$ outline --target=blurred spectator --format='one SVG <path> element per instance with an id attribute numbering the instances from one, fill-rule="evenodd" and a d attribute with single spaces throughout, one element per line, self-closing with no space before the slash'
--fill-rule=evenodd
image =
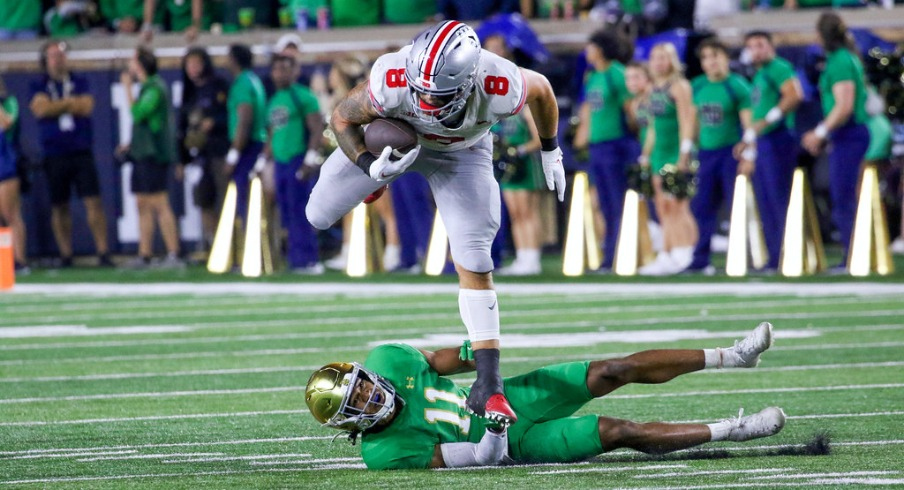
<path id="1" fill-rule="evenodd" d="M 72 220 L 70 206 L 71 191 L 74 186 L 86 209 L 88 224 L 94 238 L 100 266 L 112 266 L 108 251 L 106 218 L 100 197 L 99 182 L 92 152 L 92 137 L 91 119 L 94 109 L 94 100 L 86 79 L 68 70 L 66 54 L 67 46 L 64 42 L 50 41 L 41 47 L 40 63 L 45 74 L 32 84 L 30 109 L 38 121 L 39 138 L 44 159 L 43 164 L 47 177 L 52 208 L 52 227 L 60 255 L 62 268 L 72 266 Z"/>
<path id="2" fill-rule="evenodd" d="M 139 216 L 139 239 L 138 256 L 128 265 L 138 268 L 149 267 L 152 255 L 155 217 L 167 250 L 167 257 L 157 265 L 163 268 L 177 268 L 185 266 L 179 256 L 179 237 L 175 218 L 170 205 L 167 187 L 170 168 L 176 159 L 171 120 L 171 102 L 166 83 L 158 74 L 157 59 L 149 48 L 139 47 L 129 62 L 128 69 L 122 73 L 120 81 L 125 90 L 127 105 L 130 109 L 132 117 L 132 138 L 129 146 L 119 149 L 120 154 L 127 154 L 133 165 L 131 188 L 136 197 Z M 131 87 L 134 79 L 141 84 L 138 100 L 133 99 Z"/>
<path id="3" fill-rule="evenodd" d="M 154 30 L 150 26 L 159 22 L 166 22 L 169 32 L 184 32 L 187 42 L 193 42 L 201 29 L 208 29 L 210 23 L 209 18 L 204 18 L 204 0 L 162 0 L 162 5 L 156 0 L 144 0 L 143 23 L 142 35 L 145 42 L 151 42 Z"/>
<path id="4" fill-rule="evenodd" d="M 866 124 L 868 117 L 866 110 L 866 92 L 864 70 L 851 36 L 843 20 L 834 11 L 821 14 L 817 22 L 817 34 L 827 56 L 826 64 L 818 85 L 824 117 L 815 128 L 803 135 L 802 146 L 814 156 L 821 154 L 829 142 L 828 151 L 831 202 L 833 222 L 839 232 L 845 258 L 847 258 L 856 207 L 857 187 L 860 169 L 870 142 L 870 136 Z M 844 261 L 834 268 L 836 272 L 844 271 Z"/>
<path id="5" fill-rule="evenodd" d="M 182 67 L 183 91 L 183 100 L 180 110 L 178 132 L 181 143 L 181 162 L 198 164 L 202 170 L 202 176 L 194 191 L 194 202 L 201 209 L 204 249 L 212 243 L 228 178 L 224 171 L 225 157 L 230 145 L 226 103 L 229 86 L 228 82 L 216 74 L 210 56 L 203 47 L 190 48 L 183 61 Z"/>
<path id="6" fill-rule="evenodd" d="M 639 272 L 645 275 L 657 275 L 674 274 L 687 268 L 691 263 L 698 232 L 694 219 L 690 212 L 686 186 L 669 187 L 665 185 L 665 175 L 686 175 L 690 170 L 691 153 L 694 147 L 695 119 L 691 88 L 687 80 L 683 76 L 681 63 L 674 45 L 670 43 L 658 43 L 652 49 L 650 55 L 650 69 L 654 82 L 653 90 L 650 96 L 650 110 L 652 122 L 648 130 L 641 161 L 651 167 L 655 207 L 663 231 L 663 247 L 654 262 L 641 268 Z"/>
<path id="7" fill-rule="evenodd" d="M 629 134 L 626 122 L 626 106 L 630 98 L 625 82 L 625 69 L 619 58 L 622 51 L 619 37 L 612 31 L 605 30 L 593 33 L 586 48 L 587 61 L 592 71 L 587 77 L 584 90 L 584 100 L 579 109 L 580 124 L 575 139 L 575 148 L 590 148 L 590 166 L 606 225 L 603 247 L 604 255 L 601 267 L 605 271 L 612 268 L 620 225 L 625 192 L 627 188 L 627 167 L 637 161 L 640 151 L 636 140 Z"/>
<path id="8" fill-rule="evenodd" d="M 17 165 L 19 156 L 17 147 L 19 108 L 17 99 L 7 92 L 4 82 L 0 77 L 0 226 L 10 227 L 12 231 L 15 267 L 17 273 L 24 273 L 28 272 L 26 257 L 26 236 L 25 225 L 21 215 L 20 200 L 20 183 L 17 170 Z"/>
<path id="9" fill-rule="evenodd" d="M 500 185 L 511 223 L 511 231 L 516 253 L 516 257 L 513 263 L 496 271 L 501 275 L 535 275 L 541 273 L 541 247 L 540 243 L 541 227 L 539 211 L 539 197 L 545 183 L 539 158 L 539 151 L 541 146 L 539 134 L 528 107 L 525 107 L 520 114 L 500 121 L 493 126 L 492 131 L 498 138 L 496 151 L 506 163 L 505 170 L 500 179 Z M 513 56 L 503 36 L 493 35 L 484 40 L 484 49 L 512 61 Z"/>
<path id="10" fill-rule="evenodd" d="M 0 41 L 36 39 L 40 31 L 42 16 L 42 2 L 35 0 L 2 0 L 0 4 Z"/>
<path id="11" fill-rule="evenodd" d="M 145 0 L 99 0 L 100 12 L 115 32 L 133 34 L 139 32 L 140 29 L 151 30 L 151 24 L 142 25 L 143 20 L 148 17 L 152 17 L 153 13 L 146 13 L 146 9 Z"/>
<path id="12" fill-rule="evenodd" d="M 323 158 L 320 153 L 324 124 L 317 99 L 309 89 L 296 82 L 298 66 L 294 57 L 276 54 L 271 63 L 271 74 L 276 90 L 268 103 L 268 138 L 265 152 L 276 162 L 275 175 L 276 198 L 283 227 L 287 231 L 288 243 L 286 252 L 289 269 L 293 272 L 301 274 L 322 274 L 324 269 L 319 260 L 317 233 L 307 220 L 304 211 Z"/>
<path id="13" fill-rule="evenodd" d="M 520 10 L 520 0 L 437 0 L 437 8 L 439 16 L 444 19 L 467 20 L 486 19 L 494 14 L 516 12 Z"/>
<path id="14" fill-rule="evenodd" d="M 252 70 L 253 54 L 248 46 L 241 44 L 232 44 L 229 49 L 227 68 L 234 78 L 227 97 L 228 130 L 231 147 L 227 154 L 225 169 L 237 186 L 237 219 L 243 222 L 247 207 L 249 184 L 249 175 L 263 149 L 263 143 L 266 138 L 266 97 L 263 85 L 260 79 Z"/>
<path id="15" fill-rule="evenodd" d="M 561 18 L 568 19 L 577 18 L 580 12 L 588 9 L 593 6 L 594 0 L 520 0 L 519 5 L 520 11 L 523 16 L 527 18 L 550 18 L 554 19 Z M 608 2 L 599 2 L 607 4 L 612 3 L 619 4 L 618 0 L 612 0 Z"/>
<path id="16" fill-rule="evenodd" d="M 745 47 L 757 71 L 753 79 L 754 90 L 752 94 L 754 130 L 745 132 L 742 150 L 748 147 L 755 148 L 757 155 L 753 181 L 769 257 L 765 269 L 772 270 L 778 269 L 794 170 L 797 164 L 798 144 L 793 132 L 794 112 L 803 99 L 803 90 L 794 68 L 787 60 L 776 55 L 770 34 L 763 31 L 756 31 L 746 34 Z"/>
<path id="17" fill-rule="evenodd" d="M 387 23 L 394 24 L 412 24 L 430 22 L 435 21 L 438 13 L 437 4 L 435 1 L 412 0 L 384 0 L 383 5 L 383 18 Z"/>
<path id="18" fill-rule="evenodd" d="M 43 19 L 46 32 L 51 37 L 59 38 L 75 36 L 85 31 L 90 27 L 92 20 L 98 18 L 97 5 L 88 0 L 56 0 L 56 4 L 46 12 Z"/>
<path id="19" fill-rule="evenodd" d="M 271 17 L 273 13 L 271 2 L 267 1 L 263 2 L 258 0 L 222 0 L 223 6 L 223 31 L 228 33 L 252 28 L 256 26 L 264 26 L 269 27 L 271 24 Z"/>
<path id="20" fill-rule="evenodd" d="M 652 86 L 652 79 L 648 68 L 644 63 L 632 62 L 625 66 L 625 85 L 632 97 L 629 101 L 626 110 L 627 121 L 628 125 L 636 134 L 638 140 L 642 147 L 645 141 L 647 130 L 650 123 L 650 103 L 649 99 Z"/>
<path id="21" fill-rule="evenodd" d="M 724 204 L 732 202 L 736 176 L 740 174 L 751 176 L 756 158 L 754 146 L 735 155 L 734 148 L 741 140 L 741 130 L 752 126 L 751 105 L 751 87 L 744 78 L 730 71 L 728 48 L 714 36 L 701 41 L 697 51 L 704 73 L 692 81 L 693 101 L 696 108 L 699 145 L 696 193 L 691 200 L 691 209 L 699 227 L 699 234 L 692 261 L 685 271 L 711 275 L 715 272 L 710 261 L 710 245 L 712 237 L 717 230 L 719 212 Z"/>

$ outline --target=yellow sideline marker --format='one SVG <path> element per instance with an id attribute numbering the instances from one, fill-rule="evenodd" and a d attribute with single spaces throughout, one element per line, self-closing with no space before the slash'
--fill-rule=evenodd
<path id="1" fill-rule="evenodd" d="M 579 171 L 574 176 L 569 214 L 567 226 L 563 258 L 563 274 L 571 277 L 584 275 L 585 266 L 593 270 L 598 269 L 601 262 L 599 246 L 596 242 L 593 220 L 589 187 L 589 179 L 587 173 Z"/>
<path id="2" fill-rule="evenodd" d="M 890 252 L 888 231 L 885 210 L 880 196 L 878 171 L 875 165 L 867 164 L 862 169 L 857 211 L 847 259 L 848 268 L 851 275 L 860 277 L 867 276 L 872 272 L 882 275 L 890 275 L 894 270 L 894 266 Z"/>
<path id="3" fill-rule="evenodd" d="M 262 184 L 259 174 L 251 180 L 249 192 L 249 200 L 247 208 L 247 220 L 245 230 L 245 238 L 241 270 L 242 275 L 246 277 L 261 277 L 263 270 L 262 234 L 263 208 L 263 195 Z"/>
<path id="4" fill-rule="evenodd" d="M 361 203 L 352 211 L 352 219 L 350 229 L 348 259 L 345 273 L 351 277 L 362 277 L 370 273 L 382 270 L 382 256 L 383 244 L 381 231 L 375 209 L 367 204 Z"/>
<path id="5" fill-rule="evenodd" d="M 798 277 L 817 273 L 825 269 L 825 257 L 821 234 L 811 193 L 805 169 L 796 168 L 793 175 L 792 188 L 786 218 L 786 225 L 784 233 L 780 265 L 782 275 L 788 277 Z"/>
<path id="6" fill-rule="evenodd" d="M 613 268 L 615 273 L 620 276 L 635 276 L 640 267 L 656 259 L 648 229 L 649 213 L 645 198 L 635 190 L 629 189 L 625 195 L 624 205 Z"/>
<path id="7" fill-rule="evenodd" d="M 431 276 L 437 276 L 441 275 L 445 266 L 448 254 L 448 236 L 439 212 L 437 209 L 435 216 L 433 227 L 426 255 L 425 264 L 425 274 Z"/>
<path id="8" fill-rule="evenodd" d="M 15 267 L 14 252 L 13 248 L 14 244 L 12 229 L 7 227 L 0 227 L 0 291 L 12 289 L 15 283 Z"/>
<path id="9" fill-rule="evenodd" d="M 760 269 L 764 267 L 768 259 L 762 227 L 752 186 L 747 176 L 743 175 L 736 176 L 731 213 L 728 248 L 726 262 L 726 275 L 734 277 L 742 277 L 747 275 L 748 269 L 748 260 L 754 269 Z"/>
<path id="10" fill-rule="evenodd" d="M 237 193 L 234 181 L 230 181 L 228 185 L 221 214 L 216 231 L 207 265 L 208 271 L 212 273 L 221 274 L 229 271 L 233 264 L 233 243 L 235 220 Z"/>

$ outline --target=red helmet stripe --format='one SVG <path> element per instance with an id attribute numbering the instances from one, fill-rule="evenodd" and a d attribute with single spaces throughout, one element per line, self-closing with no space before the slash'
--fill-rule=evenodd
<path id="1" fill-rule="evenodd" d="M 441 49 L 448 39 L 450 33 L 454 31 L 457 27 L 463 25 L 457 21 L 449 21 L 438 33 L 427 50 L 428 54 L 424 61 L 423 79 L 426 81 L 430 81 L 431 71 L 433 69 L 434 61 Z"/>

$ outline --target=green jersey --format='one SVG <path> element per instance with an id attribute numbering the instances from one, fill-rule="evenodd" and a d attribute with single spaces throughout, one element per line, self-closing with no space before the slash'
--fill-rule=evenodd
<path id="1" fill-rule="evenodd" d="M 135 19 L 140 25 L 143 19 L 144 11 L 144 0 L 100 0 L 100 9 L 104 18 L 113 21 L 128 17 Z"/>
<path id="2" fill-rule="evenodd" d="M 175 148 L 172 130 L 170 108 L 171 104 L 165 83 L 159 75 L 150 76 L 142 85 L 138 99 L 132 106 L 131 113 L 133 120 L 133 127 L 130 153 L 137 160 L 151 160 L 161 164 L 169 164 L 175 162 Z"/>
<path id="3" fill-rule="evenodd" d="M 667 83 L 663 86 L 654 88 L 650 96 L 650 103 L 651 125 L 655 133 L 654 145 L 650 157 L 651 169 L 653 173 L 657 173 L 667 164 L 676 164 L 679 158 L 680 130 L 676 106 L 674 100 L 670 93 L 671 84 Z"/>
<path id="4" fill-rule="evenodd" d="M 37 30 L 40 28 L 42 16 L 42 2 L 35 0 L 5 0 L 0 3 L 0 29 L 13 30 Z"/>
<path id="5" fill-rule="evenodd" d="M 539 184 L 543 182 L 542 168 L 535 152 L 514 157 L 514 165 L 507 166 L 505 172 L 500 179 L 500 185 L 503 190 L 540 190 Z M 517 147 L 531 141 L 532 137 L 526 117 L 523 112 L 515 116 L 500 120 L 491 128 L 492 132 L 499 136 L 499 141 L 503 149 Z"/>
<path id="6" fill-rule="evenodd" d="M 228 122 L 228 129 L 230 140 L 235 140 L 238 117 L 238 107 L 242 104 L 249 104 L 252 109 L 252 120 L 249 137 L 249 141 L 262 142 L 266 139 L 266 97 L 263 85 L 259 77 L 250 70 L 245 70 L 235 79 L 229 91 L 227 100 Z"/>
<path id="7" fill-rule="evenodd" d="M 393 385 L 404 404 L 391 423 L 383 429 L 376 432 L 365 432 L 362 439 L 361 450 L 363 460 L 369 469 L 428 469 L 436 444 L 462 442 L 478 442 L 485 431 L 484 420 L 470 414 L 464 408 L 469 389 L 459 387 L 451 380 L 441 376 L 430 366 L 422 353 L 409 345 L 399 344 L 389 344 L 372 349 L 363 366 L 379 374 Z"/>
<path id="8" fill-rule="evenodd" d="M 697 111 L 700 129 L 699 142 L 700 149 L 711 150 L 722 148 L 736 144 L 741 138 L 741 124 L 739 114 L 741 110 L 750 109 L 750 86 L 743 78 L 731 72 L 724 80 L 712 81 L 705 75 L 701 75 L 692 80 L 693 101 Z"/>
<path id="9" fill-rule="evenodd" d="M 595 71 L 588 76 L 585 86 L 585 100 L 590 109 L 589 143 L 596 143 L 618 139 L 625 135 L 624 113 L 623 109 L 625 101 L 629 99 L 630 95 L 625 85 L 624 66 L 618 62 L 612 62 L 606 70 L 600 71 Z"/>
<path id="10" fill-rule="evenodd" d="M 759 68 L 753 79 L 753 89 L 751 93 L 752 115 L 754 121 L 759 121 L 764 119 L 766 115 L 772 108 L 777 106 L 781 98 L 781 87 L 787 81 L 796 77 L 796 73 L 791 63 L 783 58 L 776 57 Z M 778 121 L 770 125 L 766 126 L 760 134 L 767 134 L 778 128 L 782 122 Z M 793 121 L 793 115 L 788 113 L 786 120 L 788 127 L 792 127 Z"/>
<path id="11" fill-rule="evenodd" d="M 0 136 L 7 138 L 7 143 L 11 145 L 10 147 L 14 146 L 15 140 L 17 133 L 19 114 L 19 107 L 17 99 L 13 96 L 7 96 L 6 98 L 0 99 L 0 105 L 12 121 L 12 125 L 5 130 L 0 131 Z"/>
<path id="12" fill-rule="evenodd" d="M 835 106 L 835 98 L 831 88 L 837 83 L 851 81 L 855 86 L 852 120 L 855 124 L 864 124 L 868 118 L 865 107 L 867 98 L 863 66 L 857 55 L 844 48 L 839 48 L 827 56 L 825 68 L 819 79 L 818 84 L 824 115 L 828 115 Z"/>
<path id="13" fill-rule="evenodd" d="M 437 12 L 436 2 L 417 0 L 384 0 L 384 16 L 386 21 L 393 24 L 408 24 L 423 23 L 429 18 L 433 18 Z"/>
<path id="14" fill-rule="evenodd" d="M 294 84 L 286 88 L 277 91 L 271 98 L 268 104 L 268 124 L 271 134 L 270 143 L 274 159 L 281 164 L 288 164 L 292 159 L 305 153 L 309 137 L 305 123 L 306 117 L 311 114 L 319 114 L 319 104 L 316 98 L 308 88 L 298 84 Z"/>

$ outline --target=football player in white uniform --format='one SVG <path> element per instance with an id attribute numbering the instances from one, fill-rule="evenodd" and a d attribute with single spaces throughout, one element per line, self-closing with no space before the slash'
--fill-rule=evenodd
<path id="1" fill-rule="evenodd" d="M 565 176 L 557 140 L 558 110 L 552 87 L 545 77 L 482 49 L 473 28 L 457 21 L 444 21 L 425 31 L 398 52 L 383 55 L 374 63 L 369 80 L 354 88 L 335 108 L 330 122 L 340 147 L 326 160 L 305 212 L 309 220 L 317 229 L 326 229 L 368 196 L 410 169 L 427 177 L 449 237 L 452 255 L 459 277 L 459 308 L 474 349 L 477 377 L 466 404 L 474 413 L 506 425 L 518 420 L 505 396 L 499 369 L 499 308 L 492 280 L 493 264 L 489 249 L 498 229 L 500 217 L 500 192 L 492 171 L 492 141 L 488 131 L 496 121 L 517 114 L 528 104 L 542 141 L 542 164 L 548 189 L 557 191 L 559 200 L 564 200 Z M 380 117 L 399 118 L 415 126 L 420 145 L 400 157 L 388 147 L 377 157 L 366 151 L 362 126 Z"/>

